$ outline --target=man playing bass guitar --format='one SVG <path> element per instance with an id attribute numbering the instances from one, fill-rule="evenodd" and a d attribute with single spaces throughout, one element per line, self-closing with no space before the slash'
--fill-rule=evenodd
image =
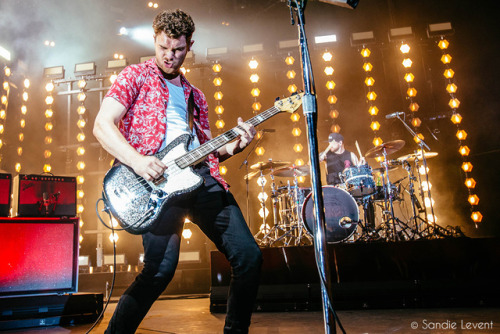
<path id="1" fill-rule="evenodd" d="M 232 271 L 224 333 L 247 333 L 257 292 L 262 258 L 261 253 L 228 186 L 219 173 L 219 162 L 241 152 L 252 140 L 256 132 L 255 127 L 238 119 L 237 138 L 221 147 L 193 167 L 194 171 L 203 178 L 203 183 L 197 190 L 170 203 L 147 232 L 142 234 L 144 250 L 144 268 L 120 299 L 106 333 L 134 333 L 153 303 L 165 289 L 173 277 L 177 266 L 184 219 L 189 216 L 227 258 L 231 265 Z M 130 167 L 137 176 L 151 183 L 162 177 L 168 167 L 163 161 L 154 155 L 182 135 L 190 135 L 189 150 L 197 147 L 211 140 L 208 118 L 208 105 L 203 93 L 187 81 L 180 71 L 182 65 L 194 42 L 192 38 L 195 26 L 191 17 L 181 10 L 160 12 L 153 21 L 155 57 L 141 64 L 129 66 L 122 71 L 106 95 L 95 121 L 94 134 L 103 147 L 122 164 Z"/>

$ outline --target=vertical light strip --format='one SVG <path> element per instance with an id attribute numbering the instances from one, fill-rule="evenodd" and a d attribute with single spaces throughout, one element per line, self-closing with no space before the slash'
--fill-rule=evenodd
<path id="1" fill-rule="evenodd" d="M 4 144 L 3 135 L 6 129 L 6 123 L 8 104 L 10 90 L 10 86 L 9 79 L 11 72 L 10 68 L 6 66 L 4 69 L 4 81 L 2 85 L 2 92 L 0 100 L 0 153 Z M 0 164 L 2 161 L 2 154 L 0 154 Z"/>
<path id="2" fill-rule="evenodd" d="M 251 72 L 249 79 L 252 84 L 252 88 L 250 92 L 253 99 L 252 105 L 252 109 L 253 115 L 257 115 L 261 110 L 262 106 L 258 99 L 260 95 L 260 90 L 258 87 L 258 83 L 260 79 L 258 72 L 259 62 L 253 56 L 248 64 L 249 68 L 250 68 Z M 264 155 L 265 149 L 261 146 L 257 146 L 255 149 L 255 153 L 260 157 Z M 262 134 L 258 133 L 257 139 L 259 139 Z"/>
<path id="3" fill-rule="evenodd" d="M 223 119 L 224 108 L 222 104 L 223 93 L 222 92 L 222 87 L 223 81 L 221 75 L 222 68 L 221 64 L 216 60 L 212 67 L 213 78 L 212 82 L 215 88 L 216 93 L 215 91 L 214 98 L 216 102 L 215 111 L 217 116 L 217 120 L 215 124 L 217 129 L 217 134 L 222 134 L 224 131 L 225 123 Z M 226 166 L 220 164 L 219 171 L 221 175 L 226 175 L 228 170 Z"/>
<path id="4" fill-rule="evenodd" d="M 78 144 L 76 149 L 77 159 L 77 171 L 78 169 L 77 182 L 77 214 L 80 219 L 80 228 L 82 228 L 84 224 L 82 214 L 84 210 L 84 201 L 85 193 L 83 189 L 84 181 L 84 172 L 86 167 L 85 158 L 85 140 L 86 114 L 87 114 L 85 105 L 86 97 L 86 87 L 87 83 L 85 79 L 80 79 L 78 82 L 79 93 L 77 95 L 77 99 L 79 103 L 77 110 L 78 118 L 77 122 L 78 132 L 77 136 Z M 83 236 L 80 236 L 80 244 L 83 240 Z"/>
<path id="5" fill-rule="evenodd" d="M 17 154 L 18 158 L 15 164 L 14 168 L 18 174 L 22 169 L 22 165 L 21 160 L 22 162 L 23 149 L 24 135 L 24 131 L 26 124 L 26 117 L 28 109 L 27 108 L 27 102 L 29 99 L 29 94 L 28 90 L 30 86 L 30 81 L 27 77 L 23 82 L 23 88 L 22 101 L 21 110 L 20 108 L 21 114 L 19 120 L 19 133 L 18 137 L 19 143 L 17 149 Z"/>
<path id="6" fill-rule="evenodd" d="M 405 73 L 403 78 L 406 83 L 407 88 L 406 93 L 406 98 L 409 102 L 408 109 L 412 112 L 411 117 L 411 123 L 413 127 L 417 137 L 413 139 L 417 144 L 424 139 L 423 135 L 419 132 L 419 128 L 421 124 L 421 120 L 414 114 L 419 110 L 419 106 L 415 99 L 417 95 L 417 91 L 413 84 L 414 80 L 414 75 L 411 71 L 411 69 L 413 62 L 410 56 L 410 52 L 411 50 L 410 46 L 407 42 L 403 41 L 399 47 L 402 57 L 402 65 L 404 69 Z"/>
<path id="7" fill-rule="evenodd" d="M 459 147 L 458 151 L 462 158 L 462 169 L 465 175 L 465 182 L 468 192 L 468 201 L 471 207 L 471 218 L 474 222 L 477 229 L 483 217 L 480 211 L 477 210 L 477 206 L 479 202 L 479 197 L 473 193 L 473 189 L 475 189 L 476 181 L 472 178 L 471 173 L 473 166 L 467 158 L 470 154 L 470 150 L 465 141 L 467 137 L 467 133 L 462 127 L 462 116 L 458 113 L 458 109 L 461 104 L 456 95 L 458 88 L 455 82 L 454 76 L 454 72 L 450 65 L 452 60 L 452 56 L 448 53 L 449 41 L 442 36 L 438 42 L 437 40 L 437 45 L 441 51 L 441 61 L 444 65 L 445 69 L 443 73 L 446 83 L 446 90 L 450 97 L 448 105 L 452 111 L 451 122 L 457 126 L 456 136 L 459 142 Z"/>
<path id="8" fill-rule="evenodd" d="M 375 80 L 372 75 L 373 66 L 370 61 L 370 56 L 372 51 L 365 44 L 359 51 L 363 59 L 363 63 L 362 67 L 365 72 L 365 79 L 364 83 L 368 106 L 368 112 L 370 116 L 370 128 L 373 132 L 373 138 L 372 142 L 374 146 L 382 145 L 383 141 L 382 138 L 379 136 L 380 124 L 377 119 L 377 117 L 379 110 L 375 103 L 377 96 L 374 88 L 375 84 Z M 377 157 L 376 160 L 380 162 L 384 157 Z"/>
<path id="9" fill-rule="evenodd" d="M 301 157 L 301 153 L 303 150 L 303 146 L 301 143 L 301 136 L 302 132 L 299 126 L 300 114 L 296 111 L 291 115 L 292 125 L 292 134 L 295 138 L 292 149 L 296 153 L 296 157 L 294 161 L 294 165 L 301 166 L 305 164 L 303 159 Z M 295 59 L 289 52 L 284 60 L 286 67 L 286 76 L 288 80 L 288 85 L 287 89 L 290 94 L 296 93 L 298 89 L 296 83 Z M 298 183 L 302 183 L 306 180 L 304 176 L 301 176 L 297 178 Z"/>
<path id="10" fill-rule="evenodd" d="M 421 120 L 416 115 L 420 107 L 416 101 L 417 91 L 414 85 L 414 81 L 415 77 L 411 70 L 413 63 L 413 61 L 410 56 L 411 48 L 408 42 L 403 40 L 399 46 L 399 50 L 402 57 L 401 65 L 402 64 L 404 71 L 403 79 L 406 83 L 406 98 L 409 102 L 408 108 L 411 112 L 411 124 L 416 135 L 413 139 L 418 144 L 422 140 L 424 140 L 424 136 L 420 131 Z M 423 176 L 427 176 L 421 184 L 424 198 L 426 218 L 429 223 L 436 223 L 437 217 L 432 213 L 434 212 L 433 208 L 434 204 L 430 195 L 430 191 L 433 185 L 428 181 L 429 166 L 426 170 L 424 166 L 420 166 L 420 170 L 418 172 Z M 430 212 L 426 211 L 430 208 Z M 417 151 L 421 154 L 423 152 Z"/>
<path id="11" fill-rule="evenodd" d="M 325 63 L 325 67 L 323 71 L 326 76 L 326 81 L 325 85 L 329 92 L 327 99 L 329 106 L 329 116 L 331 120 L 331 124 L 330 131 L 332 132 L 339 133 L 341 129 L 339 124 L 336 122 L 339 116 L 339 112 L 336 108 L 337 98 L 334 92 L 336 85 L 332 78 L 334 71 L 333 66 L 330 64 L 333 60 L 333 54 L 327 50 L 321 55 Z"/>
<path id="12" fill-rule="evenodd" d="M 45 98 L 45 102 L 47 107 L 45 111 L 45 116 L 46 120 L 44 128 L 46 133 L 44 141 L 45 146 L 44 155 L 44 160 L 43 171 L 47 173 L 51 172 L 52 167 L 50 161 L 51 163 L 51 157 L 52 153 L 51 149 L 53 141 L 53 138 L 51 134 L 53 129 L 53 125 L 52 120 L 54 113 L 52 108 L 54 101 L 52 94 L 55 88 L 55 87 L 52 81 L 45 86 L 47 93 L 47 97 Z"/>

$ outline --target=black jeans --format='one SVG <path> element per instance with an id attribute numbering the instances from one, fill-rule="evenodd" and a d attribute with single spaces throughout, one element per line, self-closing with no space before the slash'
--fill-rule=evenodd
<path id="1" fill-rule="evenodd" d="M 209 174 L 207 166 L 197 170 L 205 179 L 204 185 L 190 197 L 171 203 L 159 222 L 152 231 L 143 235 L 144 257 L 144 268 L 120 299 L 112 318 L 105 333 L 134 333 L 154 302 L 166 288 L 174 275 L 178 262 L 181 234 L 185 217 L 189 217 L 192 222 L 196 223 L 207 236 L 228 259 L 232 268 L 232 276 L 230 284 L 224 333 L 247 333 L 258 288 L 262 258 L 261 252 L 256 243 L 232 194 L 224 190 Z"/>

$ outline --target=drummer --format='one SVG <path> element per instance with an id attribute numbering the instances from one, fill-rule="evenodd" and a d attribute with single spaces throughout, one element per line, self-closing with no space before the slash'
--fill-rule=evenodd
<path id="1" fill-rule="evenodd" d="M 366 164 L 363 157 L 360 161 L 353 152 L 346 150 L 344 146 L 344 137 L 338 133 L 331 133 L 328 138 L 329 145 L 319 156 L 319 162 L 326 161 L 327 175 L 327 184 L 336 186 L 344 184 L 340 176 L 345 169 L 354 166 Z"/>

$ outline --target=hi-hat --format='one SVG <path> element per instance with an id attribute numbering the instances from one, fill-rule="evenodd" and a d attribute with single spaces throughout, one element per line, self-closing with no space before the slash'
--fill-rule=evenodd
<path id="1" fill-rule="evenodd" d="M 402 148 L 405 144 L 405 140 L 396 140 L 388 142 L 387 142 L 372 148 L 365 155 L 365 157 L 369 158 L 373 158 L 377 157 L 384 156 L 384 150 L 386 155 L 389 155 L 396 152 Z"/>
<path id="2" fill-rule="evenodd" d="M 281 168 L 272 172 L 271 174 L 275 176 L 286 177 L 305 176 L 310 174 L 310 169 L 309 165 L 304 165 L 302 166 L 293 166 Z"/>
<path id="3" fill-rule="evenodd" d="M 420 161 L 424 155 L 426 159 L 435 157 L 439 154 L 436 152 L 426 152 L 422 155 L 421 151 L 416 154 L 414 153 L 405 155 L 398 158 L 397 159 L 397 160 L 402 161 L 406 160 L 409 161 L 414 161 L 417 157 Z"/>
<path id="4" fill-rule="evenodd" d="M 280 161 L 267 161 L 265 162 L 259 162 L 255 164 L 250 166 L 250 169 L 257 170 L 262 170 L 279 168 L 290 164 L 290 162 Z"/>

